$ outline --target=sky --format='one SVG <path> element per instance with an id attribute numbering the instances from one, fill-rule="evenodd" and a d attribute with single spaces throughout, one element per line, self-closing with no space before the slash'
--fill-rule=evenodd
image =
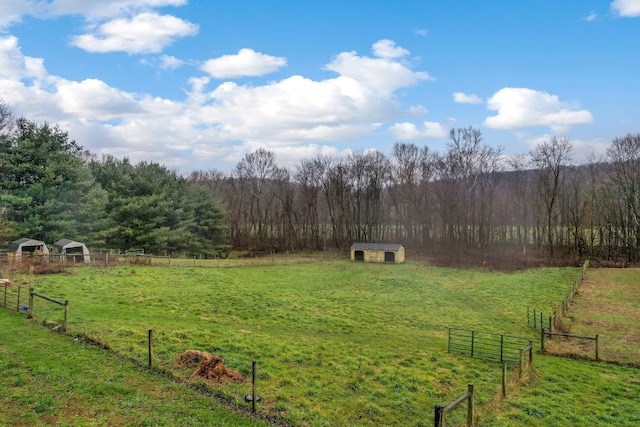
<path id="1" fill-rule="evenodd" d="M 614 138 L 640 132 L 640 0 L 288 0 L 1 0 L 0 5 L 0 100 L 11 107 L 15 116 L 57 125 L 81 146 L 100 157 L 107 154 L 134 162 L 158 162 L 185 175 L 194 170 L 231 171 L 245 155 L 261 147 L 275 153 L 278 165 L 293 168 L 300 160 L 325 155 L 339 156 L 372 148 L 390 156 L 395 142 L 412 143 L 439 153 L 446 151 L 450 129 L 471 126 L 481 131 L 486 145 L 503 148 L 505 155 L 526 154 L 551 137 L 566 137 L 573 145 L 575 163 L 603 155 Z"/>

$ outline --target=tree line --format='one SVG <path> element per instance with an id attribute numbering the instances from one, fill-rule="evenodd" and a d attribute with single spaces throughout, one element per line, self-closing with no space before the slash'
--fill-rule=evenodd
<path id="1" fill-rule="evenodd" d="M 414 144 L 396 143 L 389 158 L 377 150 L 355 152 L 341 158 L 321 155 L 311 159 L 302 159 L 291 169 L 279 167 L 273 152 L 261 148 L 246 155 L 229 174 L 214 170 L 192 172 L 188 180 L 216 196 L 226 210 L 229 242 L 235 247 L 256 250 L 305 250 L 346 249 L 354 242 L 399 242 L 417 252 L 427 254 L 502 253 L 533 253 L 556 257 L 595 257 L 605 259 L 625 259 L 636 263 L 640 258 L 640 134 L 630 134 L 613 140 L 604 157 L 578 165 L 574 164 L 572 144 L 564 137 L 550 137 L 529 153 L 517 156 L 505 156 L 502 149 L 486 145 L 479 129 L 464 127 L 451 130 L 445 152 L 441 153 Z"/>
<path id="2" fill-rule="evenodd" d="M 137 248 L 154 253 L 180 253 L 216 256 L 232 247 L 242 250 L 298 251 L 345 250 L 354 242 L 398 242 L 415 251 L 427 254 L 449 253 L 533 252 L 553 257 L 570 256 L 640 261 L 640 133 L 614 138 L 604 157 L 575 165 L 571 143 L 564 137 L 549 138 L 527 154 L 506 157 L 502 149 L 486 145 L 480 130 L 468 126 L 451 130 L 445 151 L 440 153 L 409 143 L 395 143 L 389 157 L 376 150 L 357 151 L 343 157 L 323 156 L 300 160 L 291 168 L 279 166 L 274 153 L 262 148 L 245 155 L 229 174 L 214 169 L 193 171 L 187 177 L 154 162 L 135 163 L 109 156 L 99 158 L 84 150 L 59 127 L 36 123 L 24 118 L 14 119 L 8 106 L 0 102 L 0 242 L 5 247 L 14 238 L 31 237 L 51 243 L 63 237 L 82 241 L 93 247 L 125 250 Z"/>
<path id="3" fill-rule="evenodd" d="M 21 237 L 35 238 L 51 244 L 63 238 L 81 241 L 94 248 L 107 248 L 120 250 L 141 249 L 153 253 L 216 254 L 226 249 L 222 245 L 225 232 L 223 211 L 213 194 L 205 192 L 174 171 L 156 163 L 144 162 L 134 165 L 126 159 L 120 160 L 108 155 L 99 160 L 83 149 L 57 126 L 36 123 L 25 118 L 13 120 L 10 109 L 4 104 L 0 104 L 0 247 L 7 248 L 10 242 Z"/>

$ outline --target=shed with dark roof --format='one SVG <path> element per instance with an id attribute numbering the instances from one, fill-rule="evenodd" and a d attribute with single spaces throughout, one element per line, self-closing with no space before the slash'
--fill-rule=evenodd
<path id="1" fill-rule="evenodd" d="M 68 239 L 61 239 L 53 244 L 53 247 L 61 254 L 66 256 L 62 259 L 65 260 L 71 256 L 70 258 L 75 261 L 84 260 L 85 263 L 90 263 L 90 255 L 89 251 L 87 247 L 84 243 L 79 242 Z"/>
<path id="2" fill-rule="evenodd" d="M 370 262 L 389 263 L 401 263 L 405 261 L 405 248 L 400 244 L 374 243 L 354 243 L 351 247 L 351 260 L 354 261 Z"/>
<path id="3" fill-rule="evenodd" d="M 34 254 L 39 255 L 43 255 L 50 254 L 47 245 L 43 242 L 38 240 L 27 238 L 22 238 L 12 242 L 9 247 L 9 252 L 15 253 L 15 259 L 21 259 L 22 255 L 26 253 Z"/>

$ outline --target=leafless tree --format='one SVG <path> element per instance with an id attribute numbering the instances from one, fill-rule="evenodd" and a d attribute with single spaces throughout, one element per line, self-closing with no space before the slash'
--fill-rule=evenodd
<path id="1" fill-rule="evenodd" d="M 426 245 L 432 246 L 431 238 L 433 222 L 433 209 L 432 196 L 428 185 L 435 175 L 435 166 L 432 154 L 427 147 L 420 148 L 413 144 L 396 143 L 393 148 L 393 155 L 389 177 L 388 192 L 392 207 L 393 217 L 389 220 L 395 224 L 396 240 L 405 240 L 416 249 Z M 401 228 L 405 232 L 400 234 Z"/>
<path id="2" fill-rule="evenodd" d="M 557 225 L 557 204 L 560 194 L 564 187 L 566 178 L 570 170 L 566 167 L 570 164 L 572 157 L 572 147 L 567 138 L 560 138 L 554 137 L 539 144 L 534 151 L 530 153 L 531 159 L 536 171 L 536 188 L 545 220 L 545 228 L 546 240 L 549 254 L 552 258 L 554 254 L 554 243 L 555 225 Z"/>
<path id="3" fill-rule="evenodd" d="M 611 162 L 613 167 L 611 179 L 619 195 L 619 205 L 620 231 L 622 238 L 622 244 L 629 260 L 636 261 L 640 258 L 640 134 L 629 134 L 624 137 L 614 139 L 611 145 L 607 151 L 607 155 Z"/>
<path id="4" fill-rule="evenodd" d="M 11 133 L 14 125 L 14 118 L 12 110 L 10 106 L 0 99 L 0 139 L 3 135 L 6 136 Z"/>

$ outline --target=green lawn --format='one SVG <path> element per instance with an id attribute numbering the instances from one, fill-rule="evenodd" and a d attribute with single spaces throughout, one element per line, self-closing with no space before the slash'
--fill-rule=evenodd
<path id="1" fill-rule="evenodd" d="M 26 321 L 23 315 L 1 308 L 0 314 L 0 426 L 115 426 L 119 425 L 142 426 L 265 426 L 269 424 L 233 412 L 210 397 L 206 397 L 165 377 L 153 374 L 94 346 L 87 345 L 72 337 L 53 333 L 38 325 Z"/>
<path id="2" fill-rule="evenodd" d="M 252 360 L 258 363 L 258 394 L 263 398 L 258 410 L 287 419 L 297 425 L 326 426 L 433 425 L 434 404 L 449 402 L 465 391 L 468 382 L 474 382 L 480 407 L 492 401 L 500 385 L 500 365 L 447 353 L 447 327 L 460 327 L 527 337 L 537 340 L 537 333 L 526 325 L 527 305 L 549 312 L 563 298 L 578 274 L 578 269 L 564 268 L 535 269 L 509 274 L 484 270 L 435 268 L 416 262 L 385 265 L 330 261 L 311 264 L 244 268 L 129 267 L 72 269 L 70 275 L 37 276 L 31 279 L 37 291 L 70 302 L 69 330 L 73 334 L 87 334 L 108 344 L 113 350 L 143 363 L 147 361 L 147 330 L 154 329 L 154 359 L 156 366 L 188 378 L 190 371 L 174 369 L 176 358 L 187 349 L 203 350 L 221 356 L 227 366 L 250 377 Z M 520 410 L 503 402 L 505 414 L 518 414 L 508 418 L 524 424 L 554 421 L 553 413 Z M 241 406 L 251 387 L 249 380 L 239 384 L 211 385 L 212 390 Z M 62 321 L 62 309 L 37 299 L 35 317 Z M 536 370 L 537 382 L 567 369 L 559 364 Z M 480 425 L 504 425 L 495 415 L 481 414 Z"/>

